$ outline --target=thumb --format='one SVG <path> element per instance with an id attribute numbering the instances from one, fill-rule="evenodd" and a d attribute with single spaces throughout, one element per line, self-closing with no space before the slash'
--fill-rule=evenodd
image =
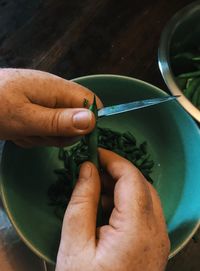
<path id="1" fill-rule="evenodd" d="M 64 217 L 62 230 L 61 241 L 59 251 L 62 255 L 73 255 L 82 249 L 89 245 L 95 247 L 96 231 L 96 223 L 97 209 L 99 197 L 100 189 L 100 178 L 97 170 L 93 164 L 89 162 L 86 162 L 81 166 L 79 178 L 72 195 L 71 199 L 69 203 Z"/>
<path id="2" fill-rule="evenodd" d="M 95 119 L 94 115 L 90 110 L 82 108 L 55 109 L 43 107 L 39 105 L 31 104 L 27 104 L 23 110 L 24 114 L 22 119 L 22 123 L 23 127 L 20 127 L 19 131 L 24 135 L 29 136 L 55 136 L 70 137 L 82 135 L 89 133 L 94 127 L 95 123 Z"/>

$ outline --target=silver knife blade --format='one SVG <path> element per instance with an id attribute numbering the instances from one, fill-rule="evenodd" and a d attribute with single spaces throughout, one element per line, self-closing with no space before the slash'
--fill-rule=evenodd
<path id="1" fill-rule="evenodd" d="M 175 99 L 179 97 L 179 95 L 175 96 L 170 96 L 159 98 L 147 99 L 145 100 L 135 101 L 127 103 L 110 106 L 102 108 L 99 110 L 98 111 L 98 117 L 110 116 L 113 115 L 130 111 L 134 110 L 151 106 L 165 102 L 174 100 Z"/>

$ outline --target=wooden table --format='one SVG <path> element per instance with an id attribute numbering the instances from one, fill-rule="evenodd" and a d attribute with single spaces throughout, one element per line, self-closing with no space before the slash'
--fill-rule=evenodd
<path id="1" fill-rule="evenodd" d="M 125 0 L 121 1 L 113 0 L 50 0 L 46 1 L 38 0 L 0 0 L 0 67 L 21 67 L 39 69 L 54 73 L 68 79 L 90 74 L 107 73 L 126 75 L 138 78 L 149 82 L 167 91 L 167 88 L 164 83 L 159 71 L 157 61 L 157 52 L 161 31 L 171 16 L 177 11 L 185 5 L 192 2 L 187 0 Z M 182 252 L 171 260 L 168 265 L 167 270 L 196 271 L 200 270 L 200 242 L 196 244 L 191 241 Z"/>

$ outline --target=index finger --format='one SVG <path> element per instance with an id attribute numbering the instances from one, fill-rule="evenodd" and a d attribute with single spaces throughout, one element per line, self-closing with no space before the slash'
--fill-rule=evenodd
<path id="1" fill-rule="evenodd" d="M 26 69 L 2 69 L 1 72 L 3 80 L 8 83 L 6 85 L 17 91 L 20 90 L 20 93 L 22 93 L 28 98 L 30 102 L 46 107 L 51 108 L 82 108 L 83 106 L 84 99 L 88 100 L 88 104 L 92 104 L 94 93 L 85 87 L 78 84 L 74 82 L 67 80 L 55 75 L 45 72 L 36 70 Z M 102 103 L 97 96 L 97 106 L 102 108 Z M 12 78 L 12 80 L 9 79 Z"/>
<path id="2" fill-rule="evenodd" d="M 152 203 L 151 194 L 148 186 L 144 177 L 136 167 L 127 160 L 112 152 L 104 149 L 100 149 L 99 152 L 100 160 L 101 164 L 112 177 L 116 182 L 114 193 L 114 205 L 115 207 L 112 213 L 109 223 L 117 227 L 123 225 L 132 225 L 132 221 L 138 221 L 132 218 L 135 216 L 143 216 L 151 213 L 152 209 Z"/>

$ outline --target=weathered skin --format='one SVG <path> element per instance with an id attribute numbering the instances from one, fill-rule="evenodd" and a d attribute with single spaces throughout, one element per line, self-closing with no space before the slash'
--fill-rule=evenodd
<path id="1" fill-rule="evenodd" d="M 100 186 L 100 178 L 96 169 L 93 164 L 87 162 L 82 165 L 78 182 L 76 186 L 69 204 L 64 218 L 61 241 L 57 259 L 57 264 L 56 271 L 76 271 L 80 270 L 95 271 L 163 271 L 167 262 L 170 246 L 160 202 L 159 198 L 154 188 L 148 183 L 140 172 L 128 161 L 110 151 L 100 149 L 100 162 L 112 178 L 112 182 L 114 182 L 114 207 L 111 214 L 108 225 L 99 228 L 96 235 L 96 216 Z"/>
<path id="2" fill-rule="evenodd" d="M 164 271 L 166 264 L 170 246 L 162 210 L 159 198 L 153 187 L 147 182 L 139 171 L 128 161 L 110 151 L 100 149 L 100 162 L 107 172 L 107 177 L 102 177 L 102 181 L 107 192 L 104 196 L 104 207 L 108 210 L 109 224 L 96 230 L 96 217 L 100 186 L 100 178 L 98 172 L 92 163 L 87 162 L 82 165 L 79 178 L 64 218 L 61 241 L 57 259 L 56 271 Z M 94 128 L 95 122 L 93 114 L 88 110 L 82 108 L 84 99 L 88 99 L 92 104 L 94 94 L 89 90 L 79 85 L 51 74 L 33 70 L 13 69 L 0 69 L 0 139 L 13 141 L 17 144 L 24 147 L 53 145 L 60 146 L 72 143 L 78 137 L 88 133 Z M 101 101 L 97 98 L 98 107 L 102 106 Z"/>
<path id="3" fill-rule="evenodd" d="M 81 108 L 85 98 L 92 102 L 94 94 L 89 90 L 75 83 L 63 79 L 54 75 L 40 71 L 21 69 L 0 69 L 0 99 L 1 103 L 0 112 L 0 139 L 12 140 L 24 147 L 29 147 L 37 145 L 51 145 L 60 146 L 70 144 L 77 137 L 86 134 L 92 130 L 95 123 L 95 119 L 93 115 L 89 110 Z M 102 106 L 101 101 L 97 98 L 98 106 Z M 82 112 L 81 115 L 74 117 L 77 112 Z"/>

